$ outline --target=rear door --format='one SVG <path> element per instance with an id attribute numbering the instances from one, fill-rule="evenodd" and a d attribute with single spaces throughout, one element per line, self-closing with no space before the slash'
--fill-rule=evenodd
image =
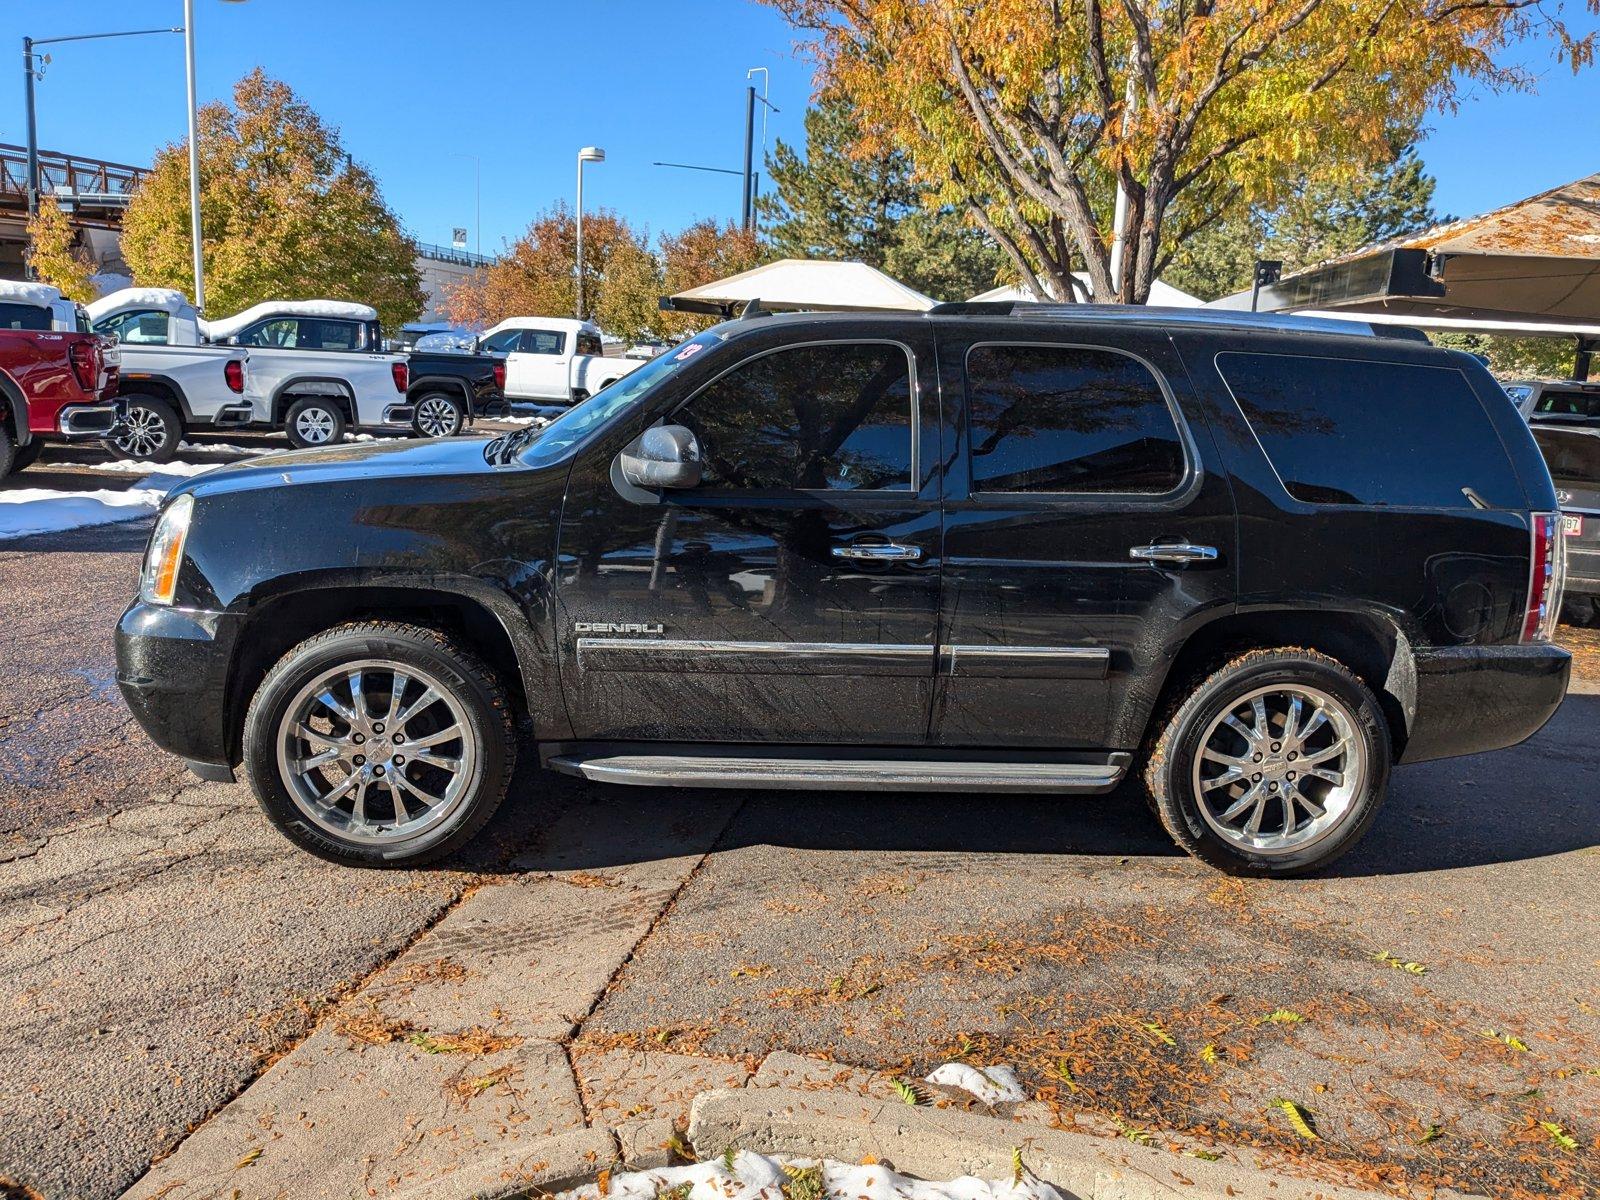
<path id="1" fill-rule="evenodd" d="M 1215 455 L 1203 413 L 1167 337 L 1151 329 L 949 321 L 937 330 L 949 456 L 938 681 L 931 730 L 936 745 L 1128 750 L 1137 746 L 1168 648 L 1205 614 L 1233 603 L 1236 534 L 1231 488 L 1214 466 Z"/>

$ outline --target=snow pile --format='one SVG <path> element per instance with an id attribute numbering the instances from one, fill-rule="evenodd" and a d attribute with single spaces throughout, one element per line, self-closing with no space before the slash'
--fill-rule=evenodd
<path id="1" fill-rule="evenodd" d="M 778 1159 L 743 1150 L 732 1155 L 731 1171 L 725 1158 L 679 1167 L 612 1175 L 605 1195 L 608 1200 L 655 1200 L 688 1184 L 689 1190 L 682 1200 L 771 1200 L 784 1194 L 781 1190 L 793 1177 L 784 1170 L 785 1165 L 803 1174 L 820 1172 L 823 1195 L 854 1200 L 1062 1200 L 1056 1189 L 1025 1171 L 1015 1180 L 983 1180 L 969 1175 L 942 1182 L 916 1180 L 879 1165 L 851 1165 L 828 1160 Z M 600 1200 L 602 1194 L 597 1183 L 558 1194 L 561 1200 Z"/>
<path id="2" fill-rule="evenodd" d="M 1014 1069 L 1008 1066 L 998 1065 L 980 1068 L 958 1063 L 945 1063 L 925 1077 L 927 1082 L 937 1085 L 958 1088 L 968 1092 L 989 1105 L 1005 1102 L 1021 1102 L 1029 1099 Z"/>
<path id="3" fill-rule="evenodd" d="M 0 280 L 0 301 L 28 304 L 37 307 L 49 307 L 61 298 L 60 290 L 50 285 L 10 280 Z"/>
<path id="4" fill-rule="evenodd" d="M 192 453 L 227 453 L 248 456 L 258 456 L 276 452 L 283 452 L 286 448 L 282 446 L 266 447 L 244 446 L 221 443 L 197 443 L 186 441 L 180 441 L 178 449 Z"/>
<path id="5" fill-rule="evenodd" d="M 377 321 L 377 310 L 367 305 L 335 300 L 315 299 L 262 302 L 230 317 L 200 322 L 201 330 L 208 339 L 214 341 L 232 336 L 257 320 L 270 316 L 284 315 L 333 318 L 362 321 Z"/>
<path id="6" fill-rule="evenodd" d="M 137 520 L 154 514 L 168 490 L 156 476 L 129 490 L 102 490 L 71 492 L 40 488 L 0 491 L 0 540 L 61 531 L 81 527 Z"/>
<path id="7" fill-rule="evenodd" d="M 103 317 L 124 308 L 154 309 L 176 315 L 193 306 L 182 292 L 173 289 L 129 287 L 111 292 L 88 304 L 86 308 L 92 321 L 98 321 Z"/>
<path id="8" fill-rule="evenodd" d="M 135 474 L 179 478 L 191 477 L 217 469 L 226 464 L 220 463 L 194 463 L 177 459 L 161 464 L 128 459 L 121 459 L 88 465 L 91 470 L 120 474 Z"/>

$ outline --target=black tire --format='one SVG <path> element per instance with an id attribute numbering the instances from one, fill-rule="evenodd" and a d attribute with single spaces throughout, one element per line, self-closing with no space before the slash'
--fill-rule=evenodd
<path id="1" fill-rule="evenodd" d="M 1375 695 L 1353 672 L 1332 658 L 1308 649 L 1256 649 L 1232 659 L 1177 695 L 1148 753 L 1143 776 L 1156 814 L 1179 847 L 1204 862 L 1230 874 L 1289 878 L 1325 867 L 1359 841 L 1373 823 L 1386 792 L 1392 757 L 1389 729 Z M 1276 693 L 1264 697 L 1269 708 L 1262 771 L 1249 770 L 1258 763 L 1246 738 L 1212 725 L 1247 712 L 1246 699 L 1260 689 L 1287 688 L 1330 699 L 1321 728 L 1296 751 L 1289 739 L 1273 740 L 1276 717 L 1269 711 Z M 1249 837 L 1242 827 L 1225 838 L 1211 822 L 1230 827 L 1222 818 L 1228 807 L 1205 816 L 1197 776 L 1220 806 L 1239 802 L 1256 787 L 1271 787 L 1273 792 L 1249 807 L 1264 814 L 1256 835 L 1270 841 L 1272 825 L 1283 825 L 1283 845 L 1270 848 L 1240 844 Z M 1329 817 L 1317 817 L 1286 798 L 1289 783 L 1273 784 L 1272 779 L 1294 780 L 1294 787 L 1314 788 Z M 1232 738 L 1240 766 L 1222 766 L 1222 759 L 1202 758 L 1201 738 Z M 1315 757 L 1336 740 L 1350 747 L 1345 756 L 1328 760 L 1333 766 L 1295 769 L 1285 758 Z M 1310 777 L 1322 769 L 1342 780 L 1337 788 Z M 1359 784 L 1342 782 L 1352 763 L 1359 763 Z M 1245 772 L 1226 785 L 1214 781 L 1236 771 Z M 1213 764 L 1208 775 L 1196 771 L 1197 760 Z M 1296 826 L 1290 830 L 1285 809 L 1295 814 Z M 1252 708 L 1250 729 L 1261 728 Z M 1303 730 L 1312 717 L 1302 716 L 1298 727 Z"/>
<path id="2" fill-rule="evenodd" d="M 291 444 L 297 448 L 315 448 L 338 443 L 343 440 L 346 428 L 345 414 L 339 404 L 330 398 L 314 396 L 296 399 L 285 413 L 285 431 Z M 313 429 L 322 431 L 321 436 L 312 436 Z"/>
<path id="3" fill-rule="evenodd" d="M 413 431 L 416 436 L 424 438 L 449 437 L 461 434 L 466 422 L 466 409 L 460 397 L 446 392 L 430 392 L 418 398 L 414 403 Z M 435 421 L 442 423 L 442 428 L 433 428 Z"/>
<path id="4" fill-rule="evenodd" d="M 106 439 L 106 445 L 116 453 L 130 459 L 155 463 L 169 463 L 177 454 L 184 430 L 180 416 L 170 403 L 162 399 L 145 395 L 134 394 L 124 397 L 127 405 L 122 435 Z"/>
<path id="5" fill-rule="evenodd" d="M 18 460 L 20 449 L 17 445 L 10 430 L 4 424 L 0 424 L 0 480 L 4 479 L 15 470 L 19 469 Z"/>
<path id="6" fill-rule="evenodd" d="M 38 460 L 42 453 L 44 446 L 43 442 L 36 437 L 25 446 L 17 448 L 11 467 L 13 472 L 22 470 L 30 466 Z"/>
<path id="7" fill-rule="evenodd" d="M 1580 627 L 1586 627 L 1596 624 L 1597 606 L 1594 596 L 1572 596 L 1564 599 L 1560 617 L 1562 623 Z"/>
<path id="8" fill-rule="evenodd" d="M 306 639 L 285 654 L 263 679 L 248 708 L 243 735 L 244 773 L 269 821 L 297 845 L 322 858 L 348 865 L 409 868 L 438 859 L 458 850 L 480 832 L 502 803 L 515 766 L 516 744 L 511 706 L 497 678 L 476 656 L 433 629 L 396 622 L 378 621 L 343 625 Z M 289 737 L 307 689 L 329 673 L 355 663 L 392 663 L 411 675 L 406 704 L 415 704 L 426 685 L 444 697 L 431 703 L 432 720 L 459 725 L 472 740 L 451 740 L 428 751 L 429 756 L 456 745 L 455 762 L 472 758 L 459 794 L 440 808 L 443 815 L 409 839 L 400 834 L 394 807 L 397 802 L 407 805 L 407 820 L 427 822 L 434 809 L 412 816 L 408 802 L 398 801 L 393 782 L 373 779 L 361 790 L 368 818 L 381 826 L 387 812 L 390 831 L 365 838 L 331 827 L 352 814 L 342 812 L 343 798 L 320 819 L 296 791 L 309 776 L 301 771 L 299 785 L 287 777 L 279 756 L 291 754 L 279 736 Z M 385 774 L 377 755 L 384 754 L 388 770 L 412 779 L 425 770 L 415 762 L 397 769 L 395 755 L 410 746 L 385 745 L 385 738 L 414 727 L 402 720 L 396 730 L 368 723 L 366 776 Z M 356 725 L 333 719 L 328 733 L 354 755 Z M 357 774 L 353 756 L 348 765 L 332 766 L 312 780 L 333 790 L 346 773 Z M 379 691 L 363 692 L 363 706 L 371 716 L 373 703 L 395 705 Z M 373 664 L 362 671 L 381 686 L 384 668 Z M 437 786 L 424 777 L 423 789 Z"/>

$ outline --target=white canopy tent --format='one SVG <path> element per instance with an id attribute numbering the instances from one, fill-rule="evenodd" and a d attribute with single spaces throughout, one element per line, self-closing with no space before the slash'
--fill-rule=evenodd
<path id="1" fill-rule="evenodd" d="M 1152 284 L 1147 302 L 1151 307 L 1202 307 L 1205 301 L 1155 279 Z M 1004 285 L 971 297 L 972 302 L 1000 302 L 1009 301 L 1032 302 L 1038 299 L 1031 290 L 1021 285 Z M 1088 294 L 1088 278 L 1086 273 L 1076 271 L 1073 277 L 1084 286 L 1084 294 Z"/>
<path id="2" fill-rule="evenodd" d="M 938 302 L 861 262 L 784 259 L 661 299 L 664 308 L 729 316 L 753 302 L 766 311 L 928 311 Z"/>

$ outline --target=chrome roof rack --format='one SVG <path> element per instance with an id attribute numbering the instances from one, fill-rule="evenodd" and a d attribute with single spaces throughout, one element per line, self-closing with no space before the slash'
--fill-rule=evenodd
<path id="1" fill-rule="evenodd" d="M 1394 337 L 1409 340 L 1427 340 L 1420 331 L 1404 327 L 1374 326 L 1364 321 L 1215 309 L 1128 305 L 1002 301 L 943 303 L 928 311 L 934 316 L 1015 317 L 1050 320 L 1152 324 L 1364 337 Z"/>

